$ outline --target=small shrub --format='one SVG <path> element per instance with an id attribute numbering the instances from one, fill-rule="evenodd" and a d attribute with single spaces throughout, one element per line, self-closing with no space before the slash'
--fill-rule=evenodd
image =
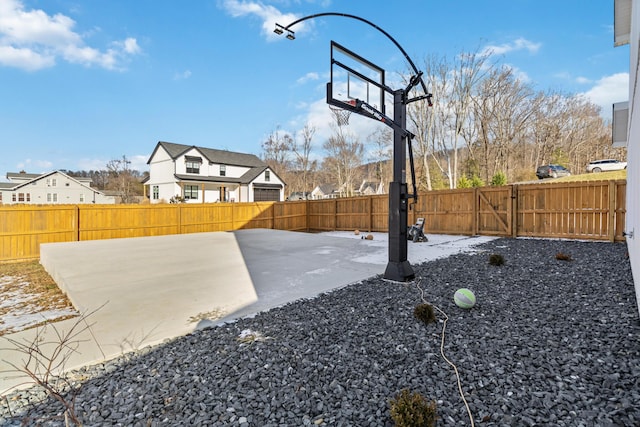
<path id="1" fill-rule="evenodd" d="M 390 401 L 391 411 L 391 415 L 396 427 L 435 427 L 437 418 L 436 405 L 435 401 L 430 401 L 417 392 L 411 392 L 407 389 L 403 389 L 400 394 Z"/>
<path id="2" fill-rule="evenodd" d="M 416 306 L 414 310 L 414 317 L 422 322 L 426 325 L 436 322 L 436 318 L 433 306 L 429 304 L 424 303 Z"/>
<path id="3" fill-rule="evenodd" d="M 480 187 L 484 187 L 485 185 L 484 181 L 483 181 L 479 176 L 475 175 L 471 178 L 471 187 L 476 188 Z"/>
<path id="4" fill-rule="evenodd" d="M 572 261 L 572 257 L 568 254 L 562 253 L 563 252 L 558 252 L 555 257 L 556 257 L 557 260 L 566 261 Z"/>
<path id="5" fill-rule="evenodd" d="M 463 175 L 458 179 L 456 187 L 460 189 L 469 188 L 473 187 L 472 186 L 471 180 L 470 180 L 465 176 Z"/>
<path id="6" fill-rule="evenodd" d="M 492 186 L 503 186 L 507 184 L 507 178 L 504 172 L 500 171 L 498 171 L 492 178 L 490 184 Z"/>
<path id="7" fill-rule="evenodd" d="M 499 254 L 491 254 L 489 257 L 489 264 L 495 266 L 499 266 L 504 265 L 505 261 L 503 256 Z"/>

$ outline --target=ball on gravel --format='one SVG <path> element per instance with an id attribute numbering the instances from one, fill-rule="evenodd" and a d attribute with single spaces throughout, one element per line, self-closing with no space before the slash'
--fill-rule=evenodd
<path id="1" fill-rule="evenodd" d="M 470 290 L 465 288 L 461 288 L 456 291 L 454 295 L 454 301 L 457 306 L 464 309 L 469 309 L 473 307 L 476 303 L 476 299 L 474 293 Z"/>

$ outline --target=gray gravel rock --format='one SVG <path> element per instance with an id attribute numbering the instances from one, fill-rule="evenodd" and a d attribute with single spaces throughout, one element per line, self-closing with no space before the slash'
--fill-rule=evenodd
<path id="1" fill-rule="evenodd" d="M 477 426 L 640 426 L 640 324 L 625 244 L 527 239 L 500 239 L 478 246 L 476 253 L 461 254 L 415 266 L 417 280 L 409 284 L 391 283 L 378 277 L 308 300 L 302 300 L 236 322 L 196 332 L 135 354 L 75 372 L 91 379 L 83 381 L 74 400 L 76 412 L 87 426 L 141 425 L 270 426 L 392 426 L 388 401 L 405 387 L 436 401 L 440 426 L 470 425 L 453 370 L 440 356 L 441 313 L 437 324 L 426 326 L 412 316 L 415 306 L 422 302 L 418 285 L 425 290 L 425 298 L 448 314 L 444 353 L 457 365 L 466 397 Z M 63 426 L 62 407 L 33 388 L 13 393 L 0 403 L 0 425 L 33 424 Z M 460 287 L 472 288 L 478 301 L 471 311 L 457 308 L 452 295 Z M 489 254 L 501 254 L 506 262 L 502 267 L 488 265 Z M 558 252 L 570 255 L 571 261 L 556 260 Z M 240 340 L 243 330 L 255 333 Z"/>

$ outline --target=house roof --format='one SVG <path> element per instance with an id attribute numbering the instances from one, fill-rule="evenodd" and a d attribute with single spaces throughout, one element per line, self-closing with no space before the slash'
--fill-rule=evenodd
<path id="1" fill-rule="evenodd" d="M 254 167 L 238 178 L 231 177 L 207 176 L 190 175 L 180 174 L 174 174 L 175 178 L 182 181 L 199 182 L 213 182 L 222 183 L 245 184 L 249 184 L 266 169 L 269 167 Z M 282 188 L 282 184 L 254 183 L 255 186 L 259 186 L 267 188 Z"/>
<path id="2" fill-rule="evenodd" d="M 249 167 L 266 167 L 266 164 L 256 156 L 252 154 L 241 153 L 224 150 L 213 149 L 209 148 L 172 143 L 171 142 L 159 141 L 154 150 L 147 163 L 148 165 L 160 146 L 169 154 L 173 161 L 190 150 L 195 149 L 201 153 L 203 157 L 207 159 L 209 163 L 213 163 Z"/>
<path id="3" fill-rule="evenodd" d="M 37 174 L 22 172 L 17 173 L 11 172 L 6 173 L 6 178 L 11 180 L 17 178 L 22 180 L 26 179 L 30 180 L 38 177 L 42 175 L 41 174 Z"/>
<path id="4" fill-rule="evenodd" d="M 322 184 L 317 186 L 314 190 L 314 193 L 316 190 L 326 195 L 333 193 L 335 190 L 334 184 Z"/>
<path id="5" fill-rule="evenodd" d="M 74 181 L 84 187 L 89 187 L 92 191 L 103 194 L 105 193 L 94 188 L 90 187 L 91 179 L 78 179 L 68 175 L 61 171 L 52 171 L 47 173 L 39 174 L 17 173 L 7 173 L 7 178 L 30 178 L 25 181 L 21 180 L 17 182 L 4 183 L 0 183 L 0 189 L 11 190 L 15 190 L 28 185 L 36 181 L 38 181 L 55 174 L 60 174 Z"/>

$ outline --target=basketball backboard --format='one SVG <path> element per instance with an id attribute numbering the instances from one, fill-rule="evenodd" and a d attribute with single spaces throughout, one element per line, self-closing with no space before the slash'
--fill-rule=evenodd
<path id="1" fill-rule="evenodd" d="M 385 114 L 385 70 L 335 42 L 331 40 L 331 58 L 330 81 L 327 85 L 327 103 L 341 108 L 352 109 L 357 99 L 370 105 L 381 113 Z"/>

